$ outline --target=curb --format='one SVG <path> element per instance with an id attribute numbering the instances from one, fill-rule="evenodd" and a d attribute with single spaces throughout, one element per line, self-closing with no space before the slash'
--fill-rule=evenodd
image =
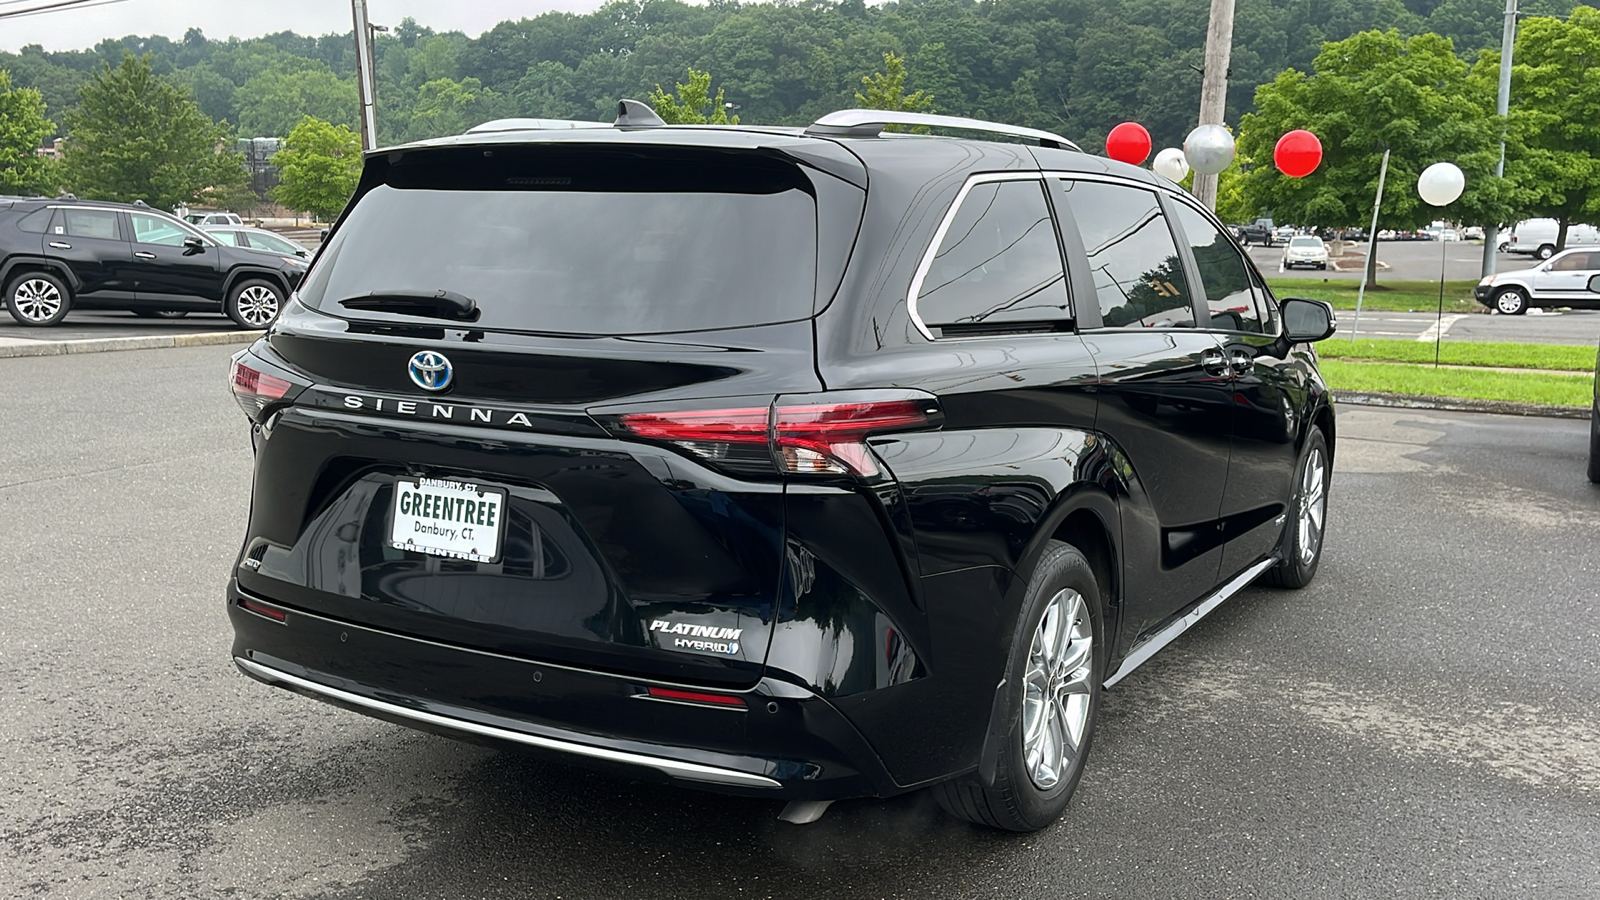
<path id="1" fill-rule="evenodd" d="M 1588 419 L 1592 411 L 1587 407 L 1573 407 L 1506 401 L 1495 401 L 1399 394 L 1333 391 L 1336 402 L 1368 406 L 1409 409 L 1488 413 L 1492 414 L 1577 419 Z"/>
<path id="2" fill-rule="evenodd" d="M 54 341 L 42 341 L 11 345 L 0 345 L 0 358 L 31 357 L 133 350 L 252 343 L 266 332 L 258 330 L 240 331 Z"/>

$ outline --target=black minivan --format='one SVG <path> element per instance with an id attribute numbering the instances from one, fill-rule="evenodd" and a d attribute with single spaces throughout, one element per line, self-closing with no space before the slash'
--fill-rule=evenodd
<path id="1" fill-rule="evenodd" d="M 831 114 L 807 129 L 669 126 L 625 100 L 616 127 L 472 134 L 369 153 L 358 189 L 277 325 L 233 362 L 232 390 L 254 425 L 255 483 L 245 540 L 227 590 L 237 666 L 259 680 L 410 727 L 527 748 L 640 777 L 789 802 L 784 818 L 807 822 L 834 799 L 931 789 L 952 814 L 1004 830 L 1038 830 L 1061 814 L 1083 770 L 1102 693 L 1228 597 L 1260 578 L 1293 588 L 1310 582 L 1320 559 L 1335 433 L 1334 409 L 1309 344 L 1333 333 L 1332 309 L 1317 301 L 1276 299 L 1218 220 L 1172 185 L 1140 169 L 1089 155 L 1053 134 L 968 119 L 856 110 Z M 889 125 L 961 131 L 963 138 L 884 133 Z"/>

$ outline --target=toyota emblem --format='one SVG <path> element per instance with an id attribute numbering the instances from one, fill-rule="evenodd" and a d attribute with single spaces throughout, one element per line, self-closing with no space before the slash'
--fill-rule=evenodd
<path id="1" fill-rule="evenodd" d="M 410 359 L 408 367 L 409 376 L 416 385 L 424 390 L 436 392 L 445 390 L 452 383 L 453 371 L 451 363 L 443 354 L 433 351 L 421 351 L 414 354 Z"/>

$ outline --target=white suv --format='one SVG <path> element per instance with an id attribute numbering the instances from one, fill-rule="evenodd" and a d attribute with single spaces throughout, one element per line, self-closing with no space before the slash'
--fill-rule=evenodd
<path id="1" fill-rule="evenodd" d="M 1475 299 L 1489 308 L 1505 315 L 1520 315 L 1530 307 L 1600 307 L 1600 295 L 1588 290 L 1589 278 L 1600 273 L 1600 248 L 1579 248 L 1564 251 L 1533 268 L 1512 271 L 1484 277 L 1475 289 Z"/>

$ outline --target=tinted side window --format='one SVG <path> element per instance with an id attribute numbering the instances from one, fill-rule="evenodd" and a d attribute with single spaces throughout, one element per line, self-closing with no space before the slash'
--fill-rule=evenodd
<path id="1" fill-rule="evenodd" d="M 1177 205 L 1177 218 L 1192 250 L 1211 319 L 1211 327 L 1223 330 L 1263 333 L 1262 322 L 1251 287 L 1247 264 L 1233 240 L 1202 214 L 1180 201 Z"/>
<path id="2" fill-rule="evenodd" d="M 1090 181 L 1065 181 L 1063 192 L 1081 235 L 1093 274 L 1104 324 L 1108 327 L 1193 327 L 1195 319 L 1189 291 L 1178 250 L 1154 192 L 1136 188 Z"/>
<path id="3" fill-rule="evenodd" d="M 35 233 L 43 233 L 47 231 L 53 210 L 49 208 L 44 208 L 35 211 L 22 218 L 18 223 L 19 229 L 26 232 Z"/>
<path id="4" fill-rule="evenodd" d="M 64 227 L 64 233 L 70 236 L 116 240 L 121 239 L 116 213 L 111 211 L 82 209 L 63 209 L 61 218 L 57 220 L 58 234 Z"/>
<path id="5" fill-rule="evenodd" d="M 1567 255 L 1556 261 L 1552 268 L 1553 271 L 1580 271 L 1593 268 L 1591 260 L 1592 254 L 1585 252 L 1575 252 Z"/>
<path id="6" fill-rule="evenodd" d="M 1000 324 L 1025 321 L 1038 322 L 1070 318 L 1061 251 L 1043 191 L 1042 181 L 1034 180 L 979 183 L 971 187 L 954 216 L 923 279 L 917 297 L 917 312 L 930 325 Z"/>

